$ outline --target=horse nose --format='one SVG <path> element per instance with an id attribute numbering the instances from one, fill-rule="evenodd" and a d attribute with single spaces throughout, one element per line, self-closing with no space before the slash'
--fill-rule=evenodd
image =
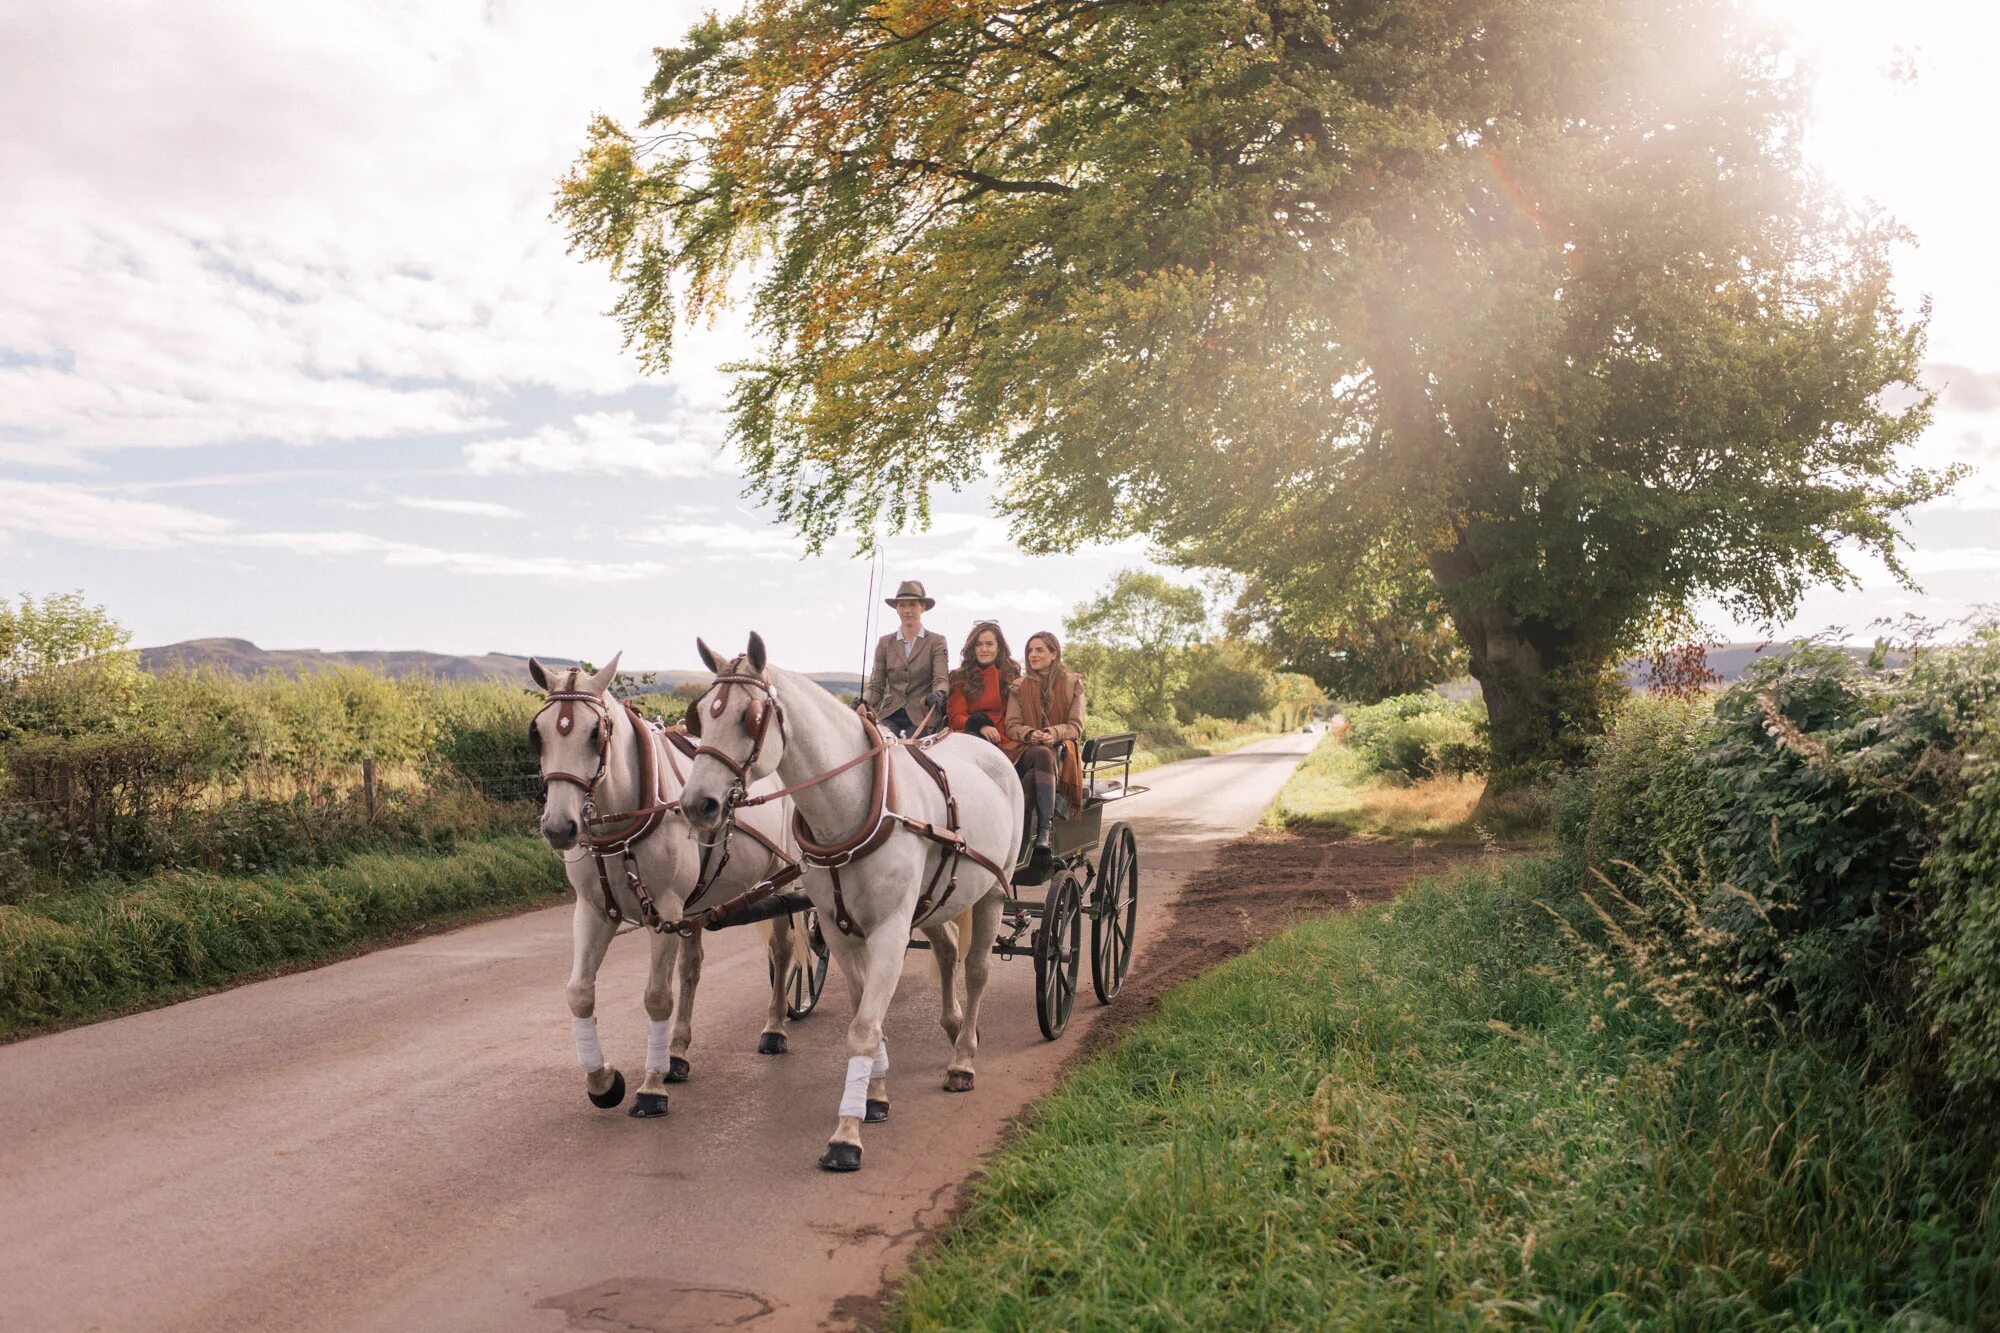
<path id="1" fill-rule="evenodd" d="M 578 831 L 577 822 L 572 818 L 566 817 L 560 820 L 543 824 L 544 837 L 556 850 L 566 850 L 575 843 Z"/>
<path id="2" fill-rule="evenodd" d="M 699 795 L 684 802 L 684 809 L 690 818 L 700 824 L 709 824 L 719 818 L 722 804 L 712 795 Z"/>

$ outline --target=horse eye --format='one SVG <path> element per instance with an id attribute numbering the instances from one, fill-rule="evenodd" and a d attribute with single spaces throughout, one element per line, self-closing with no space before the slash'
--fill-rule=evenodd
<path id="1" fill-rule="evenodd" d="M 531 749 L 537 753 L 541 750 L 543 742 L 538 723 L 531 721 L 528 731 L 528 736 Z"/>

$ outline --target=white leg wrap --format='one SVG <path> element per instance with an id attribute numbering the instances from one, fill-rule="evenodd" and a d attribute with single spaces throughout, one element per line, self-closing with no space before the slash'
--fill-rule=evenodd
<path id="1" fill-rule="evenodd" d="M 878 1042 L 878 1048 L 873 1060 L 871 1068 L 871 1077 L 877 1079 L 885 1078 L 889 1071 L 889 1063 L 885 1040 Z"/>
<path id="2" fill-rule="evenodd" d="M 866 1112 L 867 1088 L 874 1062 L 869 1056 L 855 1056 L 848 1060 L 845 1087 L 838 1114 L 842 1117 L 863 1118 Z"/>
<path id="3" fill-rule="evenodd" d="M 649 1020 L 646 1066 L 648 1071 L 667 1071 L 670 1065 L 669 1042 L 670 1021 L 664 1020 Z"/>
<path id="4" fill-rule="evenodd" d="M 573 1017 L 572 1021 L 578 1064 L 586 1072 L 593 1072 L 603 1067 L 605 1062 L 597 1034 L 597 1018 L 592 1017 Z"/>

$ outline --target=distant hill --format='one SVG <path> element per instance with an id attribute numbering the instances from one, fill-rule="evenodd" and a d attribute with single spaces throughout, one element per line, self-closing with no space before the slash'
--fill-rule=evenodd
<path id="1" fill-rule="evenodd" d="M 250 680 L 268 674 L 298 675 L 302 672 L 335 667 L 363 667 L 391 677 L 427 675 L 449 682 L 493 681 L 529 687 L 528 656 L 499 653 L 465 656 L 418 651 L 328 651 L 317 649 L 264 649 L 247 640 L 230 638 L 205 638 L 138 650 L 143 670 L 157 674 L 180 669 L 211 669 Z M 812 679 L 836 694 L 857 695 L 861 678 L 853 672 L 810 673 Z M 656 671 L 650 691 L 666 691 L 684 683 L 706 679 L 706 673 L 691 670 Z M 575 666 L 574 659 L 542 655 L 545 666 Z"/>
<path id="2" fill-rule="evenodd" d="M 1719 675 L 1718 685 L 1731 685 L 1743 676 L 1752 663 L 1762 658 L 1780 658 L 1800 646 L 1800 641 L 1766 642 L 1756 643 L 1732 643 L 1710 646 L 1706 655 L 1709 669 Z M 1468 675 L 1435 686 L 1438 693 L 1457 701 L 1477 700 L 1481 694 L 1478 682 Z M 1630 659 L 1621 666 L 1621 674 L 1627 686 L 1635 690 L 1647 688 L 1649 680 L 1649 664 L 1643 659 Z M 1873 650 L 1869 646 L 1839 645 L 1840 649 L 1858 662 L 1867 659 Z M 1901 667 L 1907 660 L 1907 652 L 1891 651 L 1885 660 L 1891 668 Z"/>

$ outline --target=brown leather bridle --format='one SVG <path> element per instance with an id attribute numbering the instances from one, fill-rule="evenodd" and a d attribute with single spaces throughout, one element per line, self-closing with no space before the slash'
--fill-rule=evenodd
<path id="1" fill-rule="evenodd" d="M 578 670 L 572 669 L 561 688 L 549 691 L 530 725 L 530 743 L 539 764 L 542 745 L 539 720 L 551 705 L 558 709 L 554 725 L 563 736 L 574 730 L 575 707 L 580 704 L 596 713 L 597 766 L 588 779 L 565 771 L 541 770 L 545 783 L 564 781 L 583 790 L 581 817 L 583 841 L 596 867 L 603 909 L 615 926 L 625 921 L 612 890 L 606 855 L 615 853 L 622 859 L 627 886 L 640 903 L 643 925 L 656 932 L 673 932 L 688 938 L 701 929 L 725 926 L 736 912 L 794 881 L 801 872 L 796 862 L 755 827 L 730 823 L 716 844 L 704 844 L 694 888 L 683 901 L 683 916 L 672 923 L 663 919 L 639 871 L 632 848 L 654 832 L 668 815 L 681 814 L 681 802 L 665 800 L 659 781 L 657 758 L 651 741 L 652 723 L 627 700 L 615 711 L 601 694 L 576 689 Z M 640 742 L 640 805 L 631 810 L 600 814 L 595 807 L 595 792 L 607 769 L 615 717 L 622 709 Z M 718 881 L 730 858 L 729 837 L 739 827 L 782 865 L 773 875 L 726 903 L 696 914 L 690 910 Z M 678 730 L 662 728 L 667 764 L 678 781 L 686 781 L 673 757 L 676 751 L 691 759 L 703 751 Z M 756 760 L 756 748 L 745 766 Z M 755 744 L 762 746 L 761 730 Z"/>

